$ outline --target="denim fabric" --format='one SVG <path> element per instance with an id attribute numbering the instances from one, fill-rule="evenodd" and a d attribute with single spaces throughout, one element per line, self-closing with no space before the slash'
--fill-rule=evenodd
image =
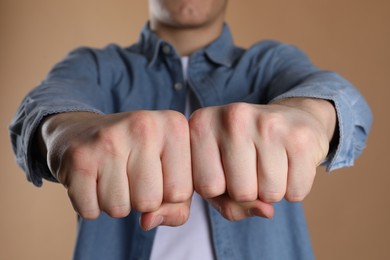
<path id="1" fill-rule="evenodd" d="M 158 38 L 146 24 L 138 43 L 126 48 L 112 44 L 102 49 L 84 48 L 76 49 L 54 67 L 45 80 L 28 94 L 19 108 L 10 126 L 11 140 L 18 164 L 23 168 L 29 181 L 38 186 L 42 185 L 42 178 L 55 181 L 46 164 L 38 158 L 32 137 L 42 119 L 49 114 L 72 111 L 87 111 L 105 114 L 142 109 L 153 110 L 170 109 L 184 112 L 187 88 L 176 87 L 184 82 L 180 58 L 175 49 L 168 43 Z M 201 107 L 220 105 L 236 102 L 263 104 L 290 97 L 310 97 L 330 100 L 336 106 L 338 121 L 338 139 L 323 164 L 330 170 L 351 165 L 364 148 L 372 119 L 371 112 L 367 104 L 356 88 L 334 72 L 320 70 L 309 61 L 305 54 L 293 46 L 273 41 L 262 41 L 247 49 L 236 47 L 226 24 L 223 32 L 213 43 L 191 55 L 188 67 L 188 86 Z M 232 223 L 226 220 L 209 205 L 208 210 L 216 259 L 314 259 L 306 226 L 301 203 L 282 202 L 275 204 L 275 217 L 271 220 L 259 218 L 252 218 Z M 143 232 L 138 225 L 139 213 L 132 211 L 128 217 L 114 220 L 103 213 L 96 221 L 80 220 L 74 259 L 149 259 L 155 231 Z"/>

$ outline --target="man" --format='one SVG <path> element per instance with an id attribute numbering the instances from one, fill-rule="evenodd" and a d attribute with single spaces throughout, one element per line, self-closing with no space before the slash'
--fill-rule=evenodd
<path id="1" fill-rule="evenodd" d="M 259 43 L 247 50 L 235 47 L 224 19 L 227 0 L 149 0 L 150 19 L 137 44 L 125 49 L 112 45 L 101 50 L 82 48 L 74 51 L 54 68 L 40 86 L 32 91 L 23 102 L 11 126 L 11 136 L 18 161 L 34 184 L 41 185 L 42 178 L 63 183 L 75 210 L 80 215 L 78 239 L 75 252 L 75 259 L 313 259 L 300 201 L 310 192 L 317 166 L 327 164 L 329 170 L 348 165 L 360 154 L 371 125 L 370 110 L 357 90 L 335 73 L 322 71 L 313 66 L 302 52 L 291 46 L 269 41 Z M 188 122 L 183 114 L 189 116 L 194 111 Z"/>

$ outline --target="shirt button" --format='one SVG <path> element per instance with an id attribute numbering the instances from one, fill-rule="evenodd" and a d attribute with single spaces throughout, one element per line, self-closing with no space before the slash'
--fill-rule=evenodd
<path id="1" fill-rule="evenodd" d="M 167 45 L 163 45 L 162 49 L 163 53 L 167 55 L 171 53 L 171 48 Z"/>
<path id="2" fill-rule="evenodd" d="M 183 89 L 183 84 L 179 82 L 178 82 L 174 84 L 174 88 L 177 90 L 179 90 Z"/>

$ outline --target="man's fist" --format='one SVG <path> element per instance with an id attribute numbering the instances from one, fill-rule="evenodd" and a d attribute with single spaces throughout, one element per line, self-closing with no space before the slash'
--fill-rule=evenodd
<path id="1" fill-rule="evenodd" d="M 238 220 L 252 216 L 273 217 L 273 203 L 285 198 L 290 201 L 301 201 L 309 192 L 313 183 L 317 167 L 326 157 L 336 124 L 335 111 L 331 103 L 321 100 L 293 98 L 269 105 L 260 105 L 237 103 L 224 106 L 203 108 L 194 112 L 189 123 L 182 114 L 172 111 L 137 111 L 108 115 L 79 112 L 59 114 L 48 117 L 41 126 L 37 136 L 42 154 L 46 156 L 49 169 L 66 188 L 74 208 L 83 218 L 94 219 L 103 211 L 113 217 L 125 217 L 132 208 L 142 213 L 141 226 L 147 230 L 160 225 L 178 226 L 185 223 L 188 217 L 194 181 L 195 190 L 206 199 L 228 220 Z"/>
<path id="2" fill-rule="evenodd" d="M 313 183 L 317 167 L 324 159 L 328 152 L 329 142 L 332 137 L 336 122 L 334 108 L 329 102 L 321 100 L 297 99 L 290 99 L 277 104 L 265 105 L 257 105 L 242 103 L 235 103 L 224 106 L 203 108 L 196 111 L 190 119 L 191 148 L 193 177 L 195 190 L 203 197 L 209 200 L 221 213 L 224 217 L 230 220 L 238 220 L 254 215 L 266 217 L 272 217 L 273 211 L 271 204 L 285 198 L 290 201 L 301 201 L 308 195 Z"/>
<path id="3" fill-rule="evenodd" d="M 39 138 L 42 152 L 47 158 L 48 165 L 51 171 L 68 190 L 68 194 L 74 208 L 83 218 L 94 219 L 103 211 L 113 217 L 123 217 L 129 214 L 132 208 L 143 213 L 141 220 L 141 226 L 145 229 L 149 229 L 161 224 L 176 226 L 184 223 L 188 217 L 191 198 L 193 191 L 191 171 L 190 140 L 187 120 L 182 114 L 172 111 L 135 111 L 109 115 L 102 115 L 80 112 L 59 114 L 49 117 L 42 125 Z"/>

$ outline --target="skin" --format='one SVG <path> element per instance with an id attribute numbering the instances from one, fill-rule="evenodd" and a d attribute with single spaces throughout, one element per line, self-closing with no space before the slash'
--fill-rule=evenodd
<path id="1" fill-rule="evenodd" d="M 270 105 L 257 105 L 241 103 L 235 103 L 224 106 L 203 108 L 194 112 L 189 122 L 190 128 L 193 177 L 195 190 L 204 198 L 208 200 L 226 219 L 234 221 L 246 218 L 254 215 L 269 218 L 273 216 L 273 209 L 271 204 L 285 198 L 289 201 L 294 202 L 302 201 L 309 193 L 315 177 L 317 167 L 327 155 L 329 147 L 329 143 L 332 138 L 336 122 L 334 108 L 328 101 L 298 98 L 284 100 Z"/>
<path id="2" fill-rule="evenodd" d="M 302 201 L 309 193 L 315 177 L 316 168 L 326 157 L 336 124 L 336 113 L 332 104 L 324 100 L 294 98 L 267 105 L 236 103 L 223 106 L 202 108 L 194 112 L 188 123 L 181 113 L 173 111 L 134 111 L 108 115 L 79 112 L 58 114 L 46 118 L 37 132 L 37 141 L 52 173 L 66 188 L 75 211 L 83 218 L 94 219 L 103 211 L 113 217 L 125 217 L 133 208 L 142 213 L 140 224 L 143 229 L 148 230 L 160 225 L 178 226 L 184 224 L 188 217 L 192 194 L 194 190 L 211 203 L 226 219 L 234 221 L 254 216 L 271 218 L 274 213 L 272 204 L 284 198 L 290 201 Z M 187 55 L 207 45 L 217 38 L 222 31 L 227 0 L 149 0 L 150 25 L 159 37 L 171 43 L 181 55 Z"/>
<path id="3" fill-rule="evenodd" d="M 173 0 L 149 0 L 150 27 L 160 37 L 173 45 L 181 56 L 186 56 L 207 45 L 217 38 L 220 34 L 223 28 L 226 6 L 227 8 L 227 0 L 181 0 L 177 1 Z"/>

